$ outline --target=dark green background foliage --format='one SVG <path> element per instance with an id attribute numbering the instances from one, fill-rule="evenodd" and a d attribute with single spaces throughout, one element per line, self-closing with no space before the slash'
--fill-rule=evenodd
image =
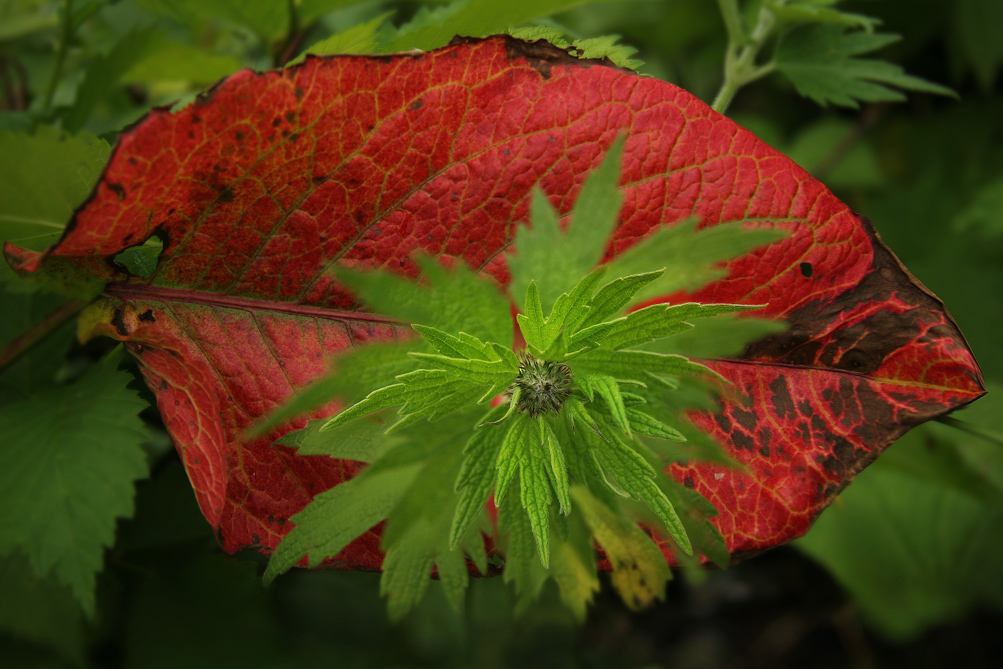
<path id="1" fill-rule="evenodd" d="M 221 554 L 197 508 L 186 477 L 130 363 L 104 342 L 74 345 L 69 321 L 0 372 L 0 662 L 10 667 L 280 667 L 317 662 L 347 666 L 942 666 L 998 666 L 1003 585 L 1003 350 L 999 333 L 1003 322 L 1003 4 L 997 0 L 864 0 L 838 4 L 839 10 L 879 18 L 876 34 L 901 34 L 901 41 L 866 35 L 858 39 L 882 49 L 857 57 L 891 62 L 910 74 L 954 89 L 959 99 L 921 92 L 932 88 L 887 65 L 848 63 L 838 24 L 799 23 L 780 43 L 764 42 L 754 62 L 764 76 L 737 91 L 727 114 L 811 171 L 856 211 L 866 214 L 911 271 L 948 304 L 983 366 L 991 394 L 955 416 L 974 429 L 929 424 L 907 435 L 855 481 L 804 539 L 723 572 L 688 573 L 671 584 L 666 602 L 639 614 L 628 613 L 606 583 L 583 628 L 559 604 L 553 587 L 523 616 L 513 615 L 513 595 L 499 579 L 474 579 L 463 616 L 452 612 L 436 582 L 421 605 L 398 625 L 389 624 L 375 574 L 294 571 L 267 589 L 261 586 L 262 558 Z M 0 237 L 39 249 L 49 244 L 92 184 L 118 131 L 154 105 L 190 99 L 199 89 L 242 66 L 264 68 L 286 63 L 319 41 L 318 52 L 372 52 L 441 46 L 453 33 L 488 34 L 521 24 L 522 36 L 544 35 L 680 85 L 711 103 L 720 88 L 728 38 L 717 4 L 707 0 L 582 3 L 562 0 L 438 3 L 314 0 L 239 2 L 232 0 L 7 0 L 0 4 Z M 5 266 L 0 271 L 0 348 L 62 304 L 71 316 L 76 305 L 22 283 Z M 82 462 L 114 473 L 119 488 L 63 487 L 45 482 Z M 797 21 L 832 10 L 827 0 L 799 0 Z M 751 25 L 760 1 L 741 5 Z M 850 17 L 846 31 L 873 23 Z M 95 423 L 117 416 L 112 430 Z"/>

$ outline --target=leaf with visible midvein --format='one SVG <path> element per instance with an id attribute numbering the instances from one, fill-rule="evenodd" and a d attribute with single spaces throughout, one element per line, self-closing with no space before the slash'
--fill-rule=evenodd
<path id="1" fill-rule="evenodd" d="M 658 279 L 641 288 L 634 297 L 635 302 L 685 289 L 695 289 L 723 276 L 725 272 L 721 267 L 722 262 L 749 252 L 756 248 L 784 238 L 789 234 L 781 229 L 763 227 L 745 228 L 745 221 L 732 221 L 696 230 L 697 220 L 690 219 L 669 227 L 660 227 L 640 242 L 620 254 L 609 263 L 608 277 L 624 277 L 649 271 L 653 268 L 664 267 L 664 272 Z"/>
<path id="2" fill-rule="evenodd" d="M 594 296 L 590 302 L 588 312 L 583 314 L 583 318 L 573 322 L 573 327 L 577 330 L 586 328 L 600 323 L 619 313 L 643 287 L 658 279 L 663 274 L 664 270 L 656 270 L 614 279 L 603 286 Z"/>
<path id="3" fill-rule="evenodd" d="M 595 453 L 604 471 L 612 475 L 625 492 L 635 499 L 644 502 L 662 522 L 681 550 L 688 555 L 692 554 L 692 547 L 685 528 L 674 507 L 655 480 L 656 472 L 646 460 L 628 444 L 614 438 L 602 445 Z"/>
<path id="4" fill-rule="evenodd" d="M 497 473 L 496 465 L 500 449 L 508 431 L 498 425 L 485 424 L 497 418 L 505 413 L 506 407 L 502 405 L 491 410 L 485 417 L 481 425 L 470 438 L 464 448 L 465 457 L 454 488 L 459 495 L 459 499 L 450 532 L 450 548 L 455 549 L 484 507 L 495 484 Z"/>
<path id="5" fill-rule="evenodd" d="M 412 357 L 420 361 L 444 370 L 452 377 L 478 384 L 493 386 L 501 385 L 503 390 L 513 382 L 518 371 L 518 367 L 510 364 L 509 360 L 494 360 L 488 361 L 477 359 L 467 359 L 453 358 L 438 354 L 412 353 Z"/>
<path id="6" fill-rule="evenodd" d="M 552 494 L 546 471 L 546 461 L 542 452 L 541 437 L 538 426 L 530 430 L 531 443 L 524 442 L 519 471 L 520 501 L 529 519 L 540 560 L 544 567 L 549 567 L 550 548 L 549 509 L 552 499 Z M 538 418 L 537 423 L 543 423 Z"/>
<path id="7" fill-rule="evenodd" d="M 620 164 L 623 142 L 622 137 L 611 145 L 602 162 L 586 179 L 572 209 L 570 222 L 566 230 L 561 230 L 558 215 L 540 190 L 534 191 L 531 206 L 532 227 L 520 228 L 514 244 L 515 253 L 509 256 L 508 263 L 512 276 L 511 293 L 517 296 L 525 294 L 534 279 L 538 284 L 543 311 L 557 310 L 555 306 L 561 295 L 571 293 L 579 278 L 588 274 L 600 261 L 608 245 L 610 236 L 616 224 L 622 198 L 619 190 Z"/>
<path id="8" fill-rule="evenodd" d="M 525 440 L 531 439 L 536 428 L 533 424 L 533 420 L 524 414 L 520 413 L 513 418 L 502 442 L 497 459 L 497 479 L 494 496 L 496 505 L 501 505 L 506 496 L 506 492 L 519 466 L 522 455 L 522 446 Z"/>
<path id="9" fill-rule="evenodd" d="M 325 455 L 336 458 L 368 462 L 374 461 L 394 442 L 394 438 L 386 434 L 387 425 L 381 422 L 369 421 L 356 421 L 343 424 L 333 429 L 323 430 L 326 420 L 311 420 L 305 428 L 287 433 L 275 443 L 298 449 L 299 455 Z"/>
<path id="10" fill-rule="evenodd" d="M 597 542 L 603 549 L 613 568 L 612 580 L 627 606 L 634 610 L 642 609 L 657 600 L 664 600 L 666 583 L 673 577 L 661 550 L 637 524 L 611 509 L 593 496 L 584 486 L 577 485 L 572 488 L 572 496 Z"/>
<path id="11" fill-rule="evenodd" d="M 263 577 L 266 584 L 291 568 L 305 556 L 309 554 L 309 566 L 316 567 L 325 557 L 336 555 L 354 539 L 387 517 L 394 506 L 412 483 L 421 466 L 414 464 L 407 466 L 383 470 L 374 475 L 361 475 L 316 496 L 313 503 L 292 518 L 295 526 L 278 545 L 272 555 Z"/>
<path id="12" fill-rule="evenodd" d="M 592 375 L 601 374 L 611 376 L 621 380 L 632 380 L 644 383 L 651 381 L 647 373 L 679 376 L 699 376 L 720 379 L 719 375 L 700 363 L 696 363 L 681 355 L 667 354 L 636 350 L 626 350 L 616 351 L 603 347 L 590 350 L 573 359 L 570 363 L 576 374 L 585 374 Z"/>
<path id="13" fill-rule="evenodd" d="M 626 410 L 621 392 L 616 380 L 610 376 L 602 374 L 587 375 L 582 380 L 583 386 L 589 388 L 591 396 L 598 395 L 605 401 L 605 405 L 616 426 L 624 433 L 630 436 L 631 432 Z"/>
<path id="14" fill-rule="evenodd" d="M 498 503 L 498 520 L 499 536 L 505 558 L 504 583 L 514 583 L 519 600 L 517 610 L 524 610 L 538 595 L 548 576 L 547 572 L 537 555 L 537 547 L 530 521 L 520 502 L 519 495 L 512 494 L 507 496 Z"/>
<path id="15" fill-rule="evenodd" d="M 0 407 L 0 432 L 4 442 L 0 454 L 0 505 L 4 510 L 0 526 L 0 555 L 23 550 L 36 573 L 43 576 L 53 569 L 58 581 L 69 586 L 87 613 L 94 614 L 96 573 L 102 569 L 104 550 L 113 543 L 116 520 L 133 514 L 134 480 L 146 476 L 146 456 L 141 446 L 147 435 L 138 414 L 148 405 L 127 387 L 133 376 L 115 369 L 115 357 L 95 365 L 77 382 Z"/>
<path id="16" fill-rule="evenodd" d="M 378 313 L 409 323 L 434 324 L 437 328 L 453 333 L 466 332 L 482 341 L 493 341 L 511 347 L 512 332 L 509 302 L 494 283 L 478 276 L 462 263 L 451 270 L 447 270 L 428 257 L 418 257 L 417 261 L 427 282 L 427 287 L 410 278 L 384 271 L 367 272 L 338 268 L 337 279 L 351 288 L 364 303 Z"/>
<path id="17" fill-rule="evenodd" d="M 570 513 L 571 506 L 569 492 L 569 485 L 567 467 L 562 448 L 555 434 L 548 421 L 542 419 L 543 441 L 543 454 L 547 463 L 547 472 L 559 503 L 560 512 L 566 516 Z"/>
<path id="18" fill-rule="evenodd" d="M 489 345 L 461 331 L 455 336 L 433 327 L 413 323 L 412 328 L 422 335 L 426 342 L 441 354 L 448 357 L 472 359 L 495 360 L 499 357 Z"/>
<path id="19" fill-rule="evenodd" d="M 743 305 L 686 303 L 674 305 L 655 304 L 630 313 L 625 319 L 616 321 L 602 340 L 603 347 L 615 349 L 625 349 L 683 332 L 693 327 L 687 320 L 705 318 L 742 311 L 756 310 L 756 306 Z"/>

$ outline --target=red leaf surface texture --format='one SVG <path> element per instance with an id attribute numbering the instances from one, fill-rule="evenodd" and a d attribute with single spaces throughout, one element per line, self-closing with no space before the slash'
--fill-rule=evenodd
<path id="1" fill-rule="evenodd" d="M 963 337 L 939 301 L 902 267 L 871 227 L 798 166 L 688 93 L 670 84 L 597 62 L 578 60 L 549 45 L 497 37 L 457 43 L 434 52 L 390 56 L 314 58 L 287 70 L 234 73 L 180 112 L 158 109 L 123 134 L 92 196 L 76 213 L 59 242 L 41 254 L 6 245 L 6 258 L 23 273 L 57 273 L 70 266 L 108 283 L 82 330 L 121 339 L 138 361 L 191 479 L 199 504 L 225 550 L 272 550 L 290 528 L 289 519 L 319 493 L 355 475 L 360 465 L 271 446 L 292 425 L 249 442 L 238 441 L 239 432 L 330 369 L 331 357 L 351 346 L 401 336 L 397 325 L 363 311 L 326 271 L 336 264 L 386 267 L 416 276 L 415 251 L 456 258 L 505 285 L 509 280 L 504 257 L 517 225 L 526 221 L 531 188 L 540 186 L 563 215 L 569 212 L 582 182 L 620 132 L 626 134 L 622 187 L 624 206 L 607 254 L 621 253 L 656 228 L 696 216 L 703 227 L 740 219 L 749 227 L 780 227 L 791 236 L 728 263 L 726 277 L 685 298 L 708 302 L 769 303 L 768 314 L 790 322 L 787 333 L 753 344 L 741 358 L 711 362 L 738 390 L 717 411 L 694 419 L 748 469 L 739 472 L 701 463 L 671 467 L 671 474 L 707 497 L 721 512 L 715 521 L 737 557 L 798 537 L 851 478 L 908 428 L 970 402 L 984 392 L 980 372 Z M 165 244 L 157 269 L 149 279 L 128 275 L 111 259 L 156 234 Z M 376 569 L 381 563 L 378 533 L 370 530 L 336 558 L 344 566 Z"/>

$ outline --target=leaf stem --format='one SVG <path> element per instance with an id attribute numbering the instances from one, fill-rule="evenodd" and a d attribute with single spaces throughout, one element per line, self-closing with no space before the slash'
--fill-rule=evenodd
<path id="1" fill-rule="evenodd" d="M 776 24 L 775 16 L 765 3 L 759 10 L 757 23 L 750 35 L 746 36 L 743 30 L 737 0 L 717 0 L 728 35 L 728 43 L 725 54 L 724 80 L 720 89 L 711 106 L 716 111 L 723 114 L 727 109 L 739 88 L 774 71 L 776 65 L 772 61 L 763 65 L 756 65 L 757 55 Z"/>
<path id="2" fill-rule="evenodd" d="M 943 416 L 936 419 L 936 421 L 959 430 L 986 440 L 998 445 L 1003 446 L 1003 436 L 991 430 L 948 416 Z"/>
<path id="3" fill-rule="evenodd" d="M 77 300 L 68 300 L 52 311 L 32 327 L 9 343 L 0 352 L 0 372 L 16 359 L 57 329 L 74 316 L 82 309 L 85 303 Z"/>
<path id="4" fill-rule="evenodd" d="M 48 111 L 51 107 L 52 102 L 65 60 L 68 46 L 73 31 L 72 12 L 73 0 L 65 0 L 62 20 L 60 37 L 57 49 L 56 57 L 49 83 L 47 87 L 43 103 L 43 110 Z"/>

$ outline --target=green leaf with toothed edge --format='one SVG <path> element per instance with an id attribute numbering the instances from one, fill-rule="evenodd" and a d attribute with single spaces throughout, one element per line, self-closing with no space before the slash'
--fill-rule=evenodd
<path id="1" fill-rule="evenodd" d="M 500 426 L 486 424 L 503 415 L 508 408 L 504 405 L 499 405 L 487 413 L 464 447 L 464 459 L 454 487 L 459 496 L 455 513 L 450 531 L 450 548 L 455 549 L 480 513 L 481 515 L 495 484 L 497 473 L 496 461 L 507 431 Z"/>
<path id="2" fill-rule="evenodd" d="M 589 303 L 589 311 L 573 322 L 573 326 L 577 330 L 601 323 L 620 312 L 642 288 L 659 278 L 664 273 L 664 269 L 656 271 L 641 273 L 615 279 L 602 286 Z"/>
<path id="3" fill-rule="evenodd" d="M 611 329 L 601 341 L 606 348 L 619 349 L 629 348 L 671 336 L 690 329 L 694 326 L 686 321 L 693 319 L 708 318 L 721 315 L 759 309 L 756 305 L 742 305 L 685 303 L 675 305 L 655 304 L 630 313 L 627 317 L 614 323 Z"/>
<path id="4" fill-rule="evenodd" d="M 570 221 L 566 230 L 561 230 L 557 213 L 540 190 L 534 191 L 531 203 L 532 226 L 519 229 L 514 245 L 515 253 L 509 256 L 508 265 L 512 276 L 511 293 L 517 296 L 526 294 L 532 281 L 536 280 L 543 312 L 551 310 L 562 294 L 571 294 L 579 278 L 585 276 L 596 267 L 605 252 L 611 234 L 616 224 L 622 198 L 618 186 L 623 141 L 622 136 L 612 144 L 601 164 L 585 180 L 570 214 Z M 560 247 L 561 253 L 552 252 Z"/>
<path id="5" fill-rule="evenodd" d="M 713 379 L 722 380 L 720 376 L 704 365 L 694 362 L 683 356 L 636 350 L 623 350 L 615 351 L 603 347 L 587 351 L 569 362 L 576 374 L 591 375 L 602 374 L 614 377 L 620 380 L 631 380 L 645 383 L 650 380 L 649 374 L 664 374 L 676 376 L 699 376 Z"/>
<path id="6" fill-rule="evenodd" d="M 636 611 L 651 604 L 655 600 L 664 600 L 666 583 L 673 577 L 661 549 L 636 523 L 625 517 L 620 509 L 612 509 L 597 499 L 584 486 L 575 486 L 571 491 L 575 502 L 597 543 L 601 546 L 613 568 L 612 580 L 627 606 Z"/>
<path id="7" fill-rule="evenodd" d="M 601 449 L 597 449 L 596 455 L 603 469 L 611 474 L 622 489 L 631 497 L 646 504 L 664 525 L 681 550 L 688 555 L 692 554 L 692 545 L 687 535 L 686 530 L 673 505 L 655 481 L 656 472 L 644 457 L 629 444 L 614 435 Z"/>
<path id="8" fill-rule="evenodd" d="M 615 426 L 630 437 L 631 433 L 630 426 L 619 386 L 613 377 L 603 374 L 588 375 L 581 379 L 582 386 L 590 390 L 590 397 L 598 396 L 603 399 Z"/>
<path id="9" fill-rule="evenodd" d="M 508 300 L 494 283 L 477 275 L 462 262 L 449 271 L 430 258 L 420 256 L 417 261 L 422 270 L 424 282 L 383 271 L 368 272 L 337 268 L 337 279 L 353 290 L 361 301 L 377 313 L 408 323 L 434 324 L 436 328 L 449 333 L 465 332 L 482 341 L 493 341 L 510 348 L 512 344 L 511 316 Z"/>
<path id="10" fill-rule="evenodd" d="M 552 501 L 552 491 L 547 478 L 546 463 L 543 452 L 543 437 L 539 428 L 543 419 L 532 419 L 537 424 L 530 427 L 533 442 L 523 442 L 519 470 L 520 501 L 530 523 L 540 560 L 544 567 L 549 567 L 550 549 L 549 507 Z"/>

